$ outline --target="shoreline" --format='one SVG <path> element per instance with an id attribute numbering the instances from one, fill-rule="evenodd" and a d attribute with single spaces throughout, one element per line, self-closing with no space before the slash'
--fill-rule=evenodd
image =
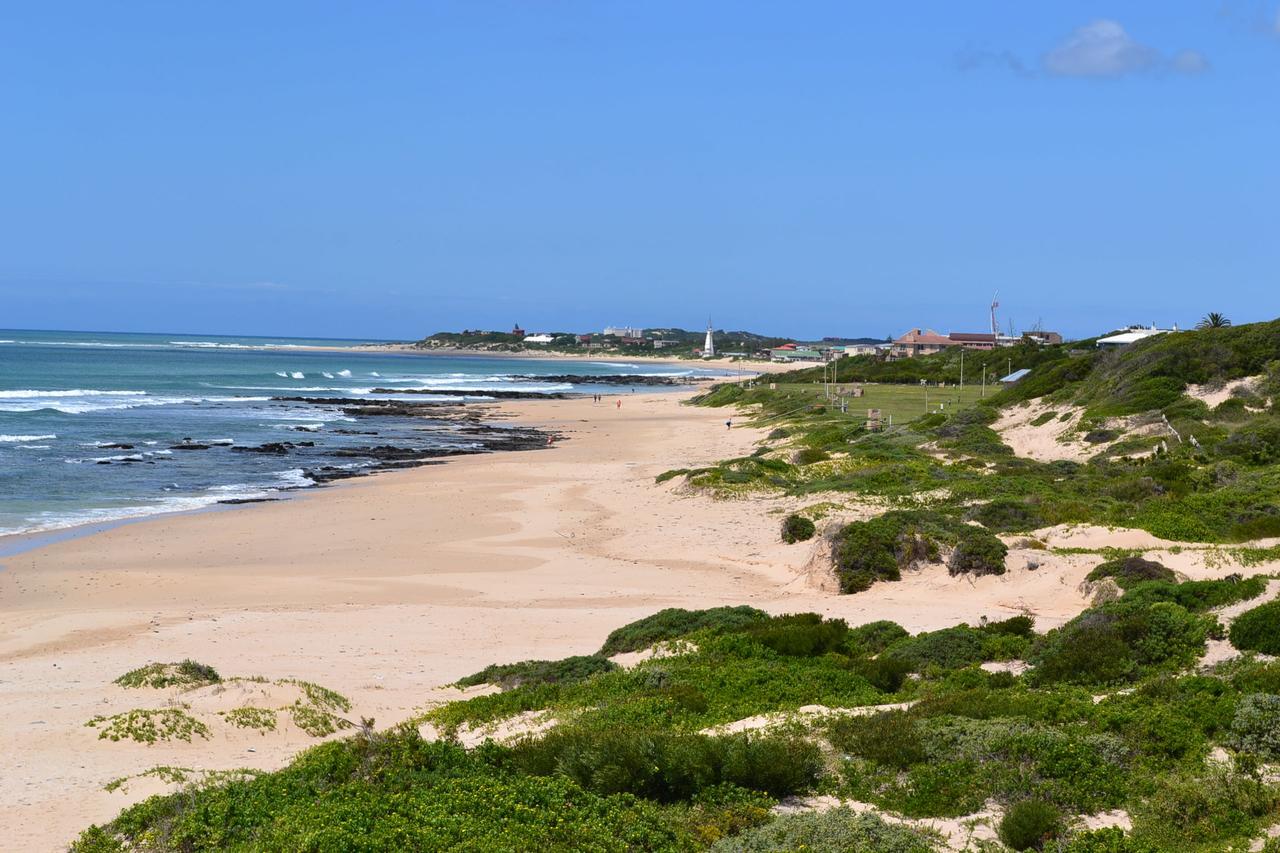
<path id="1" fill-rule="evenodd" d="M 775 613 L 811 611 L 857 623 L 890 618 L 915 632 L 1031 611 L 1045 630 L 1075 615 L 1086 603 L 1077 586 L 1094 563 L 1088 556 L 1044 557 L 1043 567 L 958 582 L 940 565 L 854 596 L 831 595 L 816 582 L 815 544 L 782 544 L 777 531 L 781 516 L 815 500 L 776 496 L 721 502 L 654 479 L 664 471 L 750 454 L 767 430 L 740 426 L 725 430 L 722 411 L 681 405 L 688 393 L 625 394 L 621 407 L 585 398 L 504 402 L 496 408 L 515 423 L 562 433 L 566 439 L 539 453 L 493 453 L 456 457 L 447 464 L 360 478 L 233 512 L 157 516 L 32 548 L 6 560 L 0 579 L 0 748 L 11 762 L 0 780 L 0 829 L 17 849 L 62 850 L 79 832 L 166 786 L 150 779 L 107 793 L 105 783 L 158 766 L 276 769 L 317 741 L 290 727 L 265 735 L 231 728 L 218 715 L 240 688 L 229 689 L 221 707 L 194 695 L 126 690 L 111 683 L 117 676 L 148 663 L 195 659 L 228 676 L 306 679 L 351 697 L 351 720 L 371 716 L 382 729 L 413 717 L 433 703 L 470 695 L 445 685 L 493 663 L 594 653 L 612 629 L 667 607 L 703 608 L 744 603 Z M 188 700 L 214 731 L 210 739 L 149 744 L 102 741 L 84 723 L 93 717 Z"/>

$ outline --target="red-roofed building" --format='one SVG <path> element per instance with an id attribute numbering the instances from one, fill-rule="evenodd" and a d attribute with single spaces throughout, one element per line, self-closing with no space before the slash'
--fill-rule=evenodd
<path id="1" fill-rule="evenodd" d="M 932 330 L 924 330 L 917 328 L 911 330 L 894 341 L 890 350 L 890 358 L 904 358 L 937 353 L 948 347 L 959 344 L 948 337 L 940 335 Z"/>

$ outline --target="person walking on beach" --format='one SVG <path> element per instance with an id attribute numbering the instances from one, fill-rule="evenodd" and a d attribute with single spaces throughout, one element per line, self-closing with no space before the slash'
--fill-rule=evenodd
<path id="1" fill-rule="evenodd" d="M 727 429 L 731 429 L 732 423 L 731 419 L 725 421 Z"/>
<path id="2" fill-rule="evenodd" d="M 620 398 L 616 401 L 616 405 L 619 410 L 621 408 L 622 402 Z"/>

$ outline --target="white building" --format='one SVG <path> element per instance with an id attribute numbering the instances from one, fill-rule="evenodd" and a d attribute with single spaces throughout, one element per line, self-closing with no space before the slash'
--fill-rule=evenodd
<path id="1" fill-rule="evenodd" d="M 638 338 L 643 337 L 644 329 L 633 327 L 612 327 L 605 327 L 602 333 L 605 336 L 610 336 L 634 338 Z"/>
<path id="2" fill-rule="evenodd" d="M 713 327 L 709 318 L 702 355 L 703 359 L 707 359 L 715 357 L 715 353 L 713 337 Z"/>
<path id="3" fill-rule="evenodd" d="M 1178 331 L 1176 325 L 1171 329 L 1159 329 L 1154 324 L 1150 327 L 1133 326 L 1123 332 L 1098 339 L 1096 343 L 1097 347 L 1104 349 L 1112 349 L 1124 347 L 1150 337 Z"/>
<path id="4" fill-rule="evenodd" d="M 543 344 L 547 344 L 553 342 L 555 338 L 551 334 L 539 333 L 541 334 L 528 335 L 523 339 L 524 343 Z"/>

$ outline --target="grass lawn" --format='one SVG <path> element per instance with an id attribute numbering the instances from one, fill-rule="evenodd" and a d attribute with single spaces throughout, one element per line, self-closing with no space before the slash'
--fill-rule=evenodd
<path id="1" fill-rule="evenodd" d="M 832 421 L 866 421 L 868 409 L 880 409 L 883 422 L 887 426 L 891 417 L 894 425 L 900 425 L 929 412 L 951 412 L 982 399 L 983 393 L 981 386 L 968 384 L 962 387 L 951 385 L 945 387 L 889 384 L 861 384 L 865 394 L 861 397 L 847 396 L 853 384 L 842 383 L 834 387 L 846 393 L 847 414 L 840 414 L 838 401 L 829 404 L 827 411 Z M 807 404 L 827 404 L 824 385 L 820 383 L 790 384 L 779 383 L 777 393 L 793 403 L 786 410 L 796 409 Z M 986 391 L 988 397 L 1000 389 L 988 385 Z M 770 415 L 769 420 L 775 419 L 777 415 Z"/>

